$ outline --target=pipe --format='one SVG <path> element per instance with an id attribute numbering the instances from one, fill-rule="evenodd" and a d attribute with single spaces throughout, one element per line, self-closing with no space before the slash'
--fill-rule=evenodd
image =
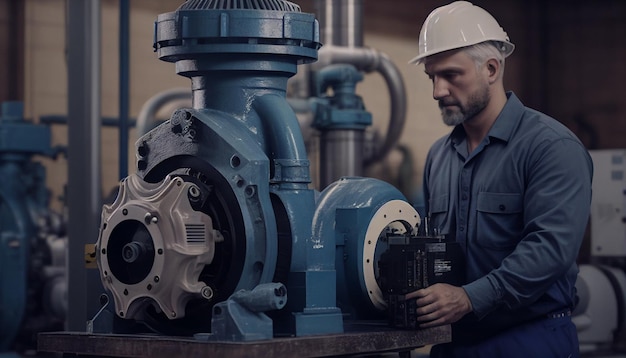
<path id="1" fill-rule="evenodd" d="M 362 0 L 318 0 L 316 3 L 316 11 L 319 21 L 323 25 L 320 29 L 322 42 L 326 45 L 331 45 L 351 47 L 363 47 Z"/>
<path id="2" fill-rule="evenodd" d="M 88 302 L 96 302 L 91 300 L 91 296 L 99 295 L 101 289 L 89 288 L 96 282 L 98 274 L 94 269 L 89 274 L 85 268 L 85 245 L 93 242 L 98 237 L 99 219 L 101 211 L 101 158 L 100 154 L 101 86 L 100 72 L 101 68 L 101 5 L 100 0 L 68 0 L 68 49 L 67 53 L 68 83 L 68 180 L 67 188 L 68 210 L 68 311 L 66 328 L 71 331 L 85 331 L 88 317 Z"/>
<path id="3" fill-rule="evenodd" d="M 324 67 L 316 73 L 313 94 L 321 98 L 331 87 L 333 95 L 328 103 L 320 103 L 313 126 L 320 130 L 320 187 L 325 187 L 340 177 L 349 176 L 363 176 L 363 161 L 364 133 L 367 126 L 371 125 L 371 114 L 364 109 L 361 98 L 356 93 L 356 85 L 363 79 L 363 75 L 354 66 L 341 64 Z M 329 115 L 329 108 L 335 115 Z"/>
<path id="4" fill-rule="evenodd" d="M 42 124 L 52 125 L 53 124 L 62 124 L 66 125 L 68 122 L 67 116 L 57 115 L 43 115 L 39 117 L 39 123 Z M 101 126 L 108 127 L 119 127 L 119 118 L 111 117 L 102 117 Z M 135 120 L 130 118 L 129 118 L 128 122 L 128 126 L 132 128 L 136 125 Z"/>
<path id="5" fill-rule="evenodd" d="M 137 119 L 136 125 L 138 137 L 142 136 L 152 129 L 158 110 L 170 102 L 178 100 L 188 100 L 191 102 L 192 95 L 189 88 L 171 88 L 158 93 L 145 102 L 141 109 Z"/>
<path id="6" fill-rule="evenodd" d="M 129 66 L 129 32 L 129 0 L 120 0 L 119 7 L 119 66 L 120 70 L 119 79 L 119 172 L 119 181 L 128 176 L 128 157 L 129 135 Z"/>
<path id="7" fill-rule="evenodd" d="M 406 119 L 406 110 L 407 102 L 405 85 L 401 74 L 399 70 L 386 54 L 374 49 L 366 48 L 350 48 L 334 46 L 326 46 L 320 49 L 318 62 L 312 65 L 315 70 L 332 64 L 343 63 L 354 65 L 358 69 L 365 72 L 378 72 L 384 79 L 388 88 L 390 96 L 390 118 L 387 133 L 383 144 L 380 149 L 369 158 L 365 158 L 366 165 L 382 159 L 391 151 L 397 142 L 403 130 Z"/>
<path id="8" fill-rule="evenodd" d="M 364 175 L 363 166 L 363 162 L 364 130 L 346 129 L 335 129 L 326 131 L 321 134 L 320 157 L 320 188 L 324 188 L 341 177 L 359 177 Z"/>
<path id="9" fill-rule="evenodd" d="M 391 151 L 398 141 L 403 131 L 406 120 L 406 108 L 407 106 L 406 91 L 402 76 L 399 70 L 386 54 L 380 52 L 380 61 L 376 71 L 382 75 L 389 89 L 390 101 L 390 118 L 384 142 L 380 149 L 376 152 L 372 158 L 368 158 L 365 164 L 370 164 L 382 159 Z"/>
<path id="10" fill-rule="evenodd" d="M 270 151 L 274 153 L 273 160 L 274 168 L 279 169 L 278 173 L 274 173 L 273 181 L 282 184 L 287 184 L 295 188 L 305 189 L 311 181 L 309 171 L 309 163 L 303 138 L 301 134 L 299 122 L 293 110 L 283 96 L 272 94 L 268 94 L 257 97 L 254 101 L 253 105 L 259 116 L 262 120 L 264 127 L 265 133 L 271 133 L 267 139 Z"/>
<path id="11" fill-rule="evenodd" d="M 375 71 L 382 75 L 386 82 L 390 95 L 390 121 L 384 143 L 379 150 L 370 157 L 365 159 L 364 165 L 368 165 L 384 158 L 396 144 L 402 132 L 406 118 L 406 109 L 407 103 L 405 86 L 400 72 L 390 59 L 383 53 L 376 50 L 363 47 L 363 11 L 362 0 L 318 0 L 316 4 L 316 11 L 320 24 L 321 39 L 324 45 L 319 52 L 318 62 L 312 65 L 313 70 L 332 64 L 342 63 L 354 65 L 357 69 L 367 72 Z"/>
<path id="12" fill-rule="evenodd" d="M 3 86 L 8 90 L 6 94 L 8 95 L 6 99 L 10 100 L 23 101 L 24 97 L 24 72 L 24 65 L 25 61 L 24 56 L 25 33 L 24 29 L 25 17 L 25 1 L 12 0 L 3 2 L 8 4 L 7 15 L 5 15 L 3 22 L 7 24 L 4 31 L 8 32 L 5 41 L 8 41 L 8 52 L 9 56 L 6 57 L 8 61 L 8 70 L 5 72 L 7 76 L 4 80 Z"/>

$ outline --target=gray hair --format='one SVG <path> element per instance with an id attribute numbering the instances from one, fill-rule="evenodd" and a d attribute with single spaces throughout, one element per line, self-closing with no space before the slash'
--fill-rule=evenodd
<path id="1" fill-rule="evenodd" d="M 500 46 L 501 47 L 497 41 L 486 41 L 475 45 L 469 46 L 463 49 L 466 54 L 474 61 L 477 68 L 481 66 L 490 59 L 496 59 L 500 64 L 500 71 L 499 78 L 503 77 L 505 61 L 505 57 L 504 53 L 500 50 Z"/>

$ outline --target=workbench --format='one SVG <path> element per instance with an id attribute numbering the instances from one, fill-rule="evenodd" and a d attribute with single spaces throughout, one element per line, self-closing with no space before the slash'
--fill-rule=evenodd
<path id="1" fill-rule="evenodd" d="M 409 357 L 411 350 L 428 345 L 451 341 L 451 332 L 450 325 L 432 328 L 417 330 L 403 330 L 383 329 L 376 331 L 363 331 L 353 330 L 342 334 L 296 337 L 275 338 L 270 340 L 247 342 L 212 342 L 196 340 L 191 337 L 187 338 L 147 335 L 92 334 L 84 332 L 62 332 L 40 333 L 38 337 L 38 348 L 39 352 L 64 353 L 69 356 L 132 357 L 165 357 L 169 358 L 182 357 L 189 358 L 193 357 L 264 358 L 293 358 L 346 356 L 376 353 L 399 352 L 401 356 Z"/>

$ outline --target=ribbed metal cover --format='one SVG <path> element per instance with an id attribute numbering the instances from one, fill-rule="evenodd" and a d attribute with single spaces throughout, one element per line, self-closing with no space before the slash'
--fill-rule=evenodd
<path id="1" fill-rule="evenodd" d="M 180 6 L 178 10 L 218 10 L 239 9 L 262 10 L 278 11 L 301 12 L 300 6 L 285 0 L 189 0 Z"/>

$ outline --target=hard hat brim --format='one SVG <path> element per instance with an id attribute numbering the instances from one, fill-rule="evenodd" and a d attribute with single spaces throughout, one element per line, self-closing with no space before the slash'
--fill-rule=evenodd
<path id="1" fill-rule="evenodd" d="M 516 46 L 512 43 L 499 40 L 487 40 L 461 47 L 451 46 L 448 48 L 440 48 L 435 51 L 431 51 L 426 53 L 420 54 L 407 62 L 410 64 L 418 64 L 427 57 L 437 54 L 445 52 L 454 50 L 458 50 L 485 42 L 492 41 L 498 42 L 502 44 L 502 46 L 500 49 L 503 53 L 505 58 L 512 54 Z"/>

